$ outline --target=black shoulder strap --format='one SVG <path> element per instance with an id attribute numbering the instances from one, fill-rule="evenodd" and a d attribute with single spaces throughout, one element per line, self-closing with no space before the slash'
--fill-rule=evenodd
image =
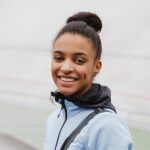
<path id="1" fill-rule="evenodd" d="M 60 150 L 67 150 L 67 149 L 74 140 L 78 134 L 79 134 L 83 127 L 87 125 L 90 120 L 98 114 L 99 113 L 104 111 L 101 109 L 96 109 L 96 110 L 88 115 L 79 125 L 78 127 L 77 125 L 77 127 L 68 137 L 64 142 Z"/>

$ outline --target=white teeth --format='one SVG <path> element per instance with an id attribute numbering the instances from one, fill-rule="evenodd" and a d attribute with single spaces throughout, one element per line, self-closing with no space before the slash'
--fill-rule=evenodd
<path id="1" fill-rule="evenodd" d="M 60 77 L 61 80 L 67 82 L 72 82 L 76 80 L 72 78 Z"/>

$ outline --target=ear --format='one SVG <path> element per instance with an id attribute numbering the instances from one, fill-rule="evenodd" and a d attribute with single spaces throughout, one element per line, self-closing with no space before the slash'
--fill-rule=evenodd
<path id="1" fill-rule="evenodd" d="M 100 60 L 96 60 L 95 64 L 96 62 L 95 67 L 95 75 L 100 72 L 102 66 L 102 62 Z"/>

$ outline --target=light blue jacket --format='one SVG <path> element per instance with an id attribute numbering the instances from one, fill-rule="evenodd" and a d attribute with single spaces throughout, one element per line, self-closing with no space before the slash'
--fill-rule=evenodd
<path id="1" fill-rule="evenodd" d="M 90 121 L 87 126 L 84 127 L 75 139 L 73 143 L 69 146 L 68 150 L 132 150 L 132 140 L 127 126 L 125 122 L 119 118 L 119 116 L 111 110 L 109 109 L 105 109 L 107 110 L 97 115 L 93 118 Z M 47 128 L 45 140 L 44 145 L 44 150 L 55 150 L 56 143 L 57 143 L 57 145 L 56 150 L 60 150 L 60 149 L 62 145 L 65 140 L 87 115 L 94 111 L 92 110 L 94 109 L 87 109 L 81 108 L 75 105 L 71 102 L 69 102 L 65 100 L 65 105 L 67 112 L 67 118 L 65 123 L 64 124 L 65 118 L 65 110 L 60 108 L 53 112 L 49 117 L 47 123 Z M 58 143 L 56 141 L 58 140 Z"/>

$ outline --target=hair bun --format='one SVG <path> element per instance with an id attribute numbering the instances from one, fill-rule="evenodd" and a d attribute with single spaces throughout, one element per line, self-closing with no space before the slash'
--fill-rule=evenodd
<path id="1" fill-rule="evenodd" d="M 90 12 L 80 12 L 72 16 L 67 19 L 67 23 L 74 21 L 82 21 L 86 23 L 90 26 L 95 29 L 96 32 L 100 32 L 102 28 L 102 22 L 100 18 L 95 14 Z"/>

